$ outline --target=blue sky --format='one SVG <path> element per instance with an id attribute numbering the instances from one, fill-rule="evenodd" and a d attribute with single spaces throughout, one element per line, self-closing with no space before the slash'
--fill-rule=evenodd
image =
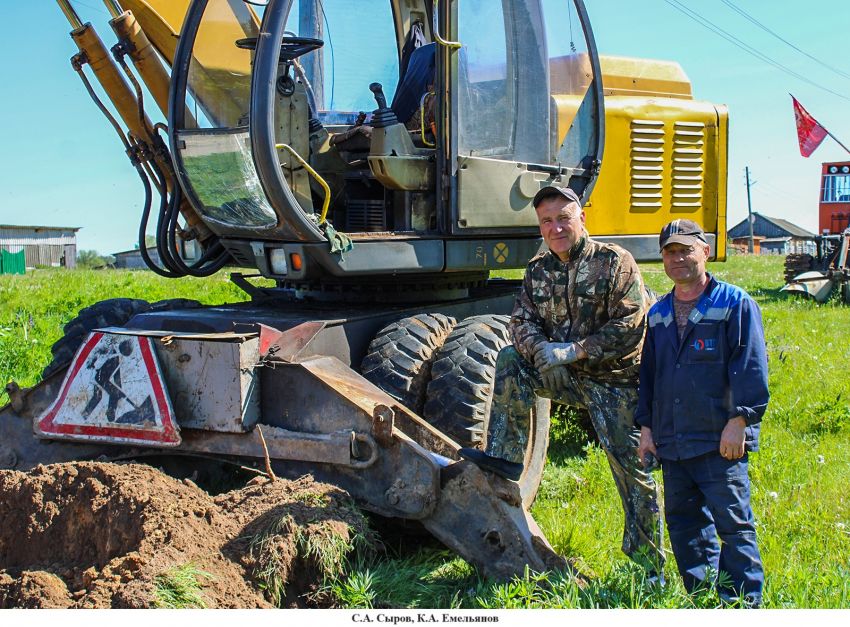
<path id="1" fill-rule="evenodd" d="M 752 189 L 754 209 L 770 216 L 786 218 L 810 230 L 816 230 L 820 162 L 849 159 L 850 155 L 828 138 L 809 160 L 799 156 L 789 91 L 824 125 L 850 147 L 850 80 L 816 63 L 758 28 L 720 0 L 670 0 L 692 9 L 792 71 L 841 95 L 831 94 L 760 61 L 679 12 L 667 0 L 586 0 L 599 50 L 606 54 L 676 60 L 691 78 L 696 98 L 730 106 L 729 227 L 746 217 L 745 166 L 749 166 L 756 184 Z M 134 247 L 143 191 L 113 132 L 89 99 L 68 60 L 77 49 L 67 35 L 69 26 L 54 0 L 25 2 L 3 2 L 0 11 L 3 23 L 12 26 L 0 41 L 4 66 L 0 117 L 3 121 L 3 148 L 0 152 L 0 223 L 79 226 L 78 247 L 107 253 Z M 804 5 L 790 0 L 733 0 L 735 4 L 807 53 L 850 75 L 850 6 L 843 0 L 822 0 Z M 84 20 L 91 20 L 111 46 L 106 10 L 99 0 L 74 3 Z"/>

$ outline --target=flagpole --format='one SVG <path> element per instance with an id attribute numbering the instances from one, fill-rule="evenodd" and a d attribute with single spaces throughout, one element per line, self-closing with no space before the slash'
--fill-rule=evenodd
<path id="1" fill-rule="evenodd" d="M 816 120 L 812 116 L 812 120 L 830 137 L 843 148 L 846 152 L 850 153 L 850 149 L 846 146 L 836 137 L 821 124 Z M 788 94 L 792 99 L 795 102 L 802 108 L 802 104 L 801 106 L 798 101 L 789 91 Z M 804 112 L 810 116 L 812 115 L 807 113 L 804 108 Z"/>
<path id="2" fill-rule="evenodd" d="M 826 134 L 830 137 L 837 143 L 846 151 L 850 154 L 850 149 L 846 146 L 840 141 L 830 132 L 824 128 L 826 132 Z"/>

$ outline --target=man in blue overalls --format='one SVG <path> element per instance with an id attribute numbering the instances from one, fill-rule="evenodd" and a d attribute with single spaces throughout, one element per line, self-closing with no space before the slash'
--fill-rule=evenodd
<path id="1" fill-rule="evenodd" d="M 757 450 L 760 423 L 769 399 L 766 350 L 760 310 L 745 291 L 708 275 L 705 265 L 710 251 L 703 229 L 691 220 L 675 220 L 663 228 L 659 241 L 665 271 L 675 287 L 651 308 L 641 361 L 638 405 L 634 421 L 642 429 L 638 455 L 648 463 L 654 455 L 661 461 L 664 485 L 665 518 L 678 568 L 688 592 L 716 582 L 706 580 L 720 572 L 729 575 L 716 581 L 722 601 L 757 607 L 761 602 L 764 574 L 756 540 L 748 474 L 748 452 Z"/>

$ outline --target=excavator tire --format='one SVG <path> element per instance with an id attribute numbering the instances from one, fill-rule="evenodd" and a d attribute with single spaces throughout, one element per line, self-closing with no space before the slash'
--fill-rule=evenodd
<path id="1" fill-rule="evenodd" d="M 799 254 L 793 253 L 786 256 L 784 264 L 784 278 L 786 283 L 790 282 L 797 276 L 805 272 L 812 270 L 814 266 L 814 257 L 809 254 Z"/>
<path id="2" fill-rule="evenodd" d="M 418 315 L 404 318 L 381 329 L 369 345 L 366 355 L 361 363 L 361 372 L 363 376 L 416 413 L 421 415 L 424 407 L 427 384 L 431 376 L 431 368 L 435 352 L 441 347 L 456 323 L 454 318 L 437 313 Z"/>
<path id="3" fill-rule="evenodd" d="M 429 423 L 446 433 L 462 446 L 484 448 L 492 403 L 496 359 L 499 351 L 510 343 L 507 328 L 509 317 L 502 315 L 481 315 L 467 318 L 457 325 L 437 352 L 432 369 L 432 378 L 427 389 L 424 416 Z M 518 482 L 524 507 L 530 507 L 536 496 L 542 476 L 548 444 L 551 405 L 548 399 L 538 397 L 530 417 L 529 441 L 524 459 L 524 472 Z"/>
<path id="4" fill-rule="evenodd" d="M 462 446 L 479 448 L 484 442 L 492 398 L 496 359 L 499 351 L 510 343 L 507 328 L 508 317 L 503 315 L 481 315 L 466 318 L 455 327 L 435 356 L 431 371 L 431 380 L 427 388 L 424 417 L 434 426 L 447 434 Z"/>
<path id="5" fill-rule="evenodd" d="M 151 304 L 149 311 L 153 312 L 174 310 L 181 309 L 194 309 L 202 306 L 202 303 L 194 299 L 180 298 L 159 300 Z"/>
<path id="6" fill-rule="evenodd" d="M 158 301 L 152 305 L 145 300 L 125 298 L 115 298 L 98 302 L 81 310 L 79 314 L 64 326 L 64 334 L 51 348 L 52 360 L 43 371 L 42 380 L 65 367 L 70 363 L 80 346 L 92 330 L 101 327 L 122 326 L 137 314 L 152 310 L 161 311 L 182 308 L 193 308 L 201 305 L 198 301 L 180 298 Z"/>

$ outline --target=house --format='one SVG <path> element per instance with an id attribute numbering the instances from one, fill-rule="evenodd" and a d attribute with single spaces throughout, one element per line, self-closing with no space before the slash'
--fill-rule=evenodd
<path id="1" fill-rule="evenodd" d="M 46 267 L 59 267 L 74 268 L 76 264 L 77 245 L 76 234 L 80 227 L 45 226 L 11 225 L 0 225 L 0 251 L 5 251 L 5 255 L 10 258 L 19 256 L 23 252 L 23 265 L 28 269 L 33 269 L 39 266 Z"/>
<path id="2" fill-rule="evenodd" d="M 776 254 L 785 255 L 793 253 L 801 253 L 816 254 L 815 234 L 808 231 L 786 220 L 767 216 L 754 212 L 752 216 L 753 220 L 754 254 Z M 728 230 L 728 241 L 730 246 L 743 252 L 748 251 L 749 233 L 749 220 L 745 219 Z"/>
<path id="3" fill-rule="evenodd" d="M 114 257 L 113 267 L 120 269 L 138 269 L 147 270 L 148 268 L 143 259 L 140 250 L 137 248 L 129 250 L 112 253 L 111 257 Z M 147 249 L 148 254 L 154 263 L 159 264 L 159 256 L 156 249 L 152 247 Z"/>
<path id="4" fill-rule="evenodd" d="M 137 247 L 136 249 L 112 253 L 114 258 L 113 267 L 121 269 L 140 269 L 147 270 L 148 268 L 143 259 L 140 251 Z M 186 263 L 194 263 L 199 257 L 200 248 L 195 240 L 178 240 L 181 257 Z M 161 266 L 160 259 L 156 247 L 152 246 L 146 248 L 149 256 L 154 263 Z"/>

